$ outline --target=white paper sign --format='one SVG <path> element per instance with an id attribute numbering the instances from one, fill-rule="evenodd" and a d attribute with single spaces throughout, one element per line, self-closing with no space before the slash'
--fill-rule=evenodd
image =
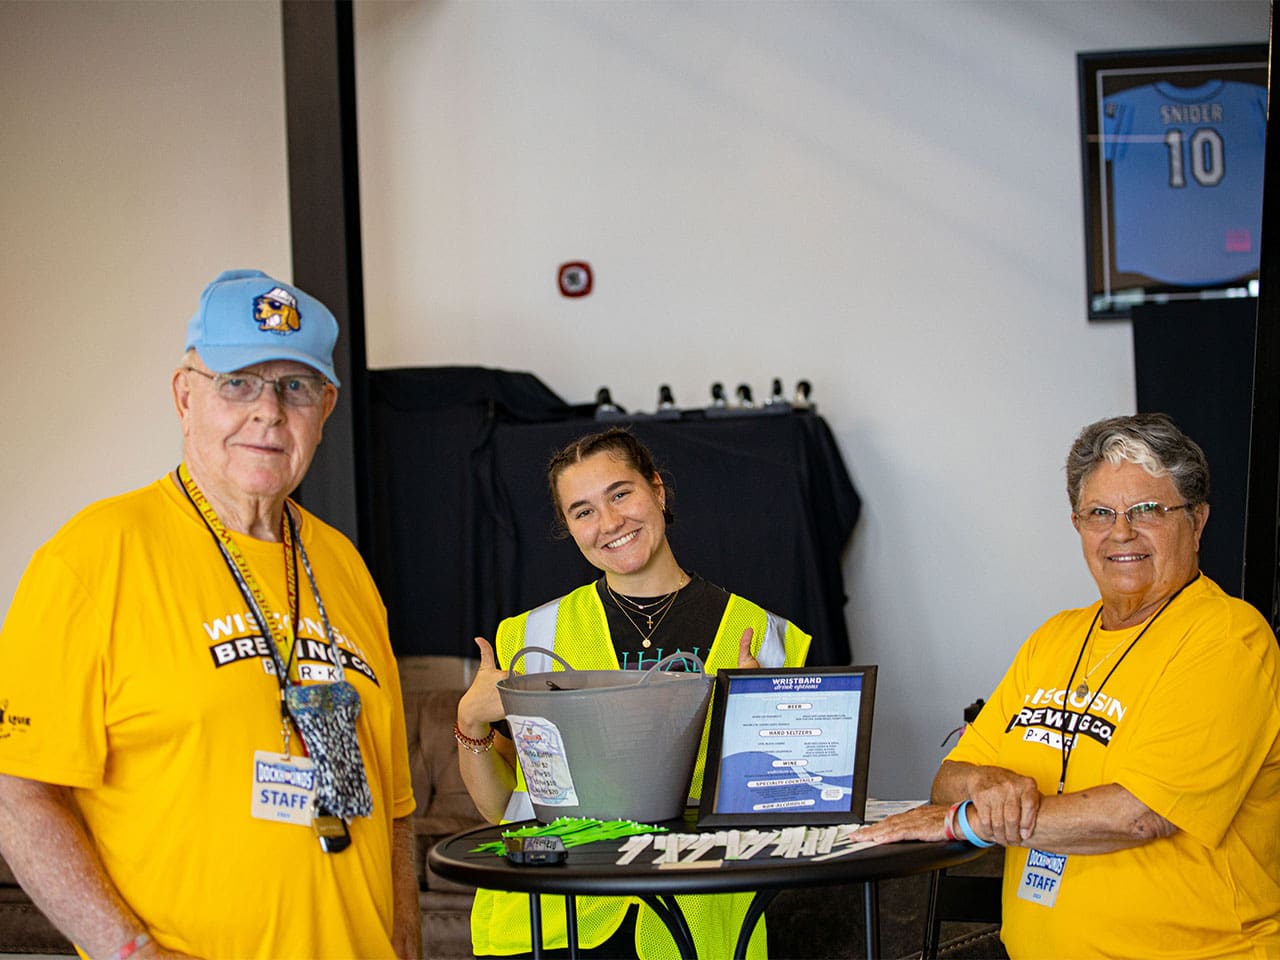
<path id="1" fill-rule="evenodd" d="M 532 803 L 544 806 L 578 806 L 579 802 L 571 776 L 562 736 L 554 723 L 543 717 L 508 715 L 507 719 L 510 725 L 514 743 Z"/>

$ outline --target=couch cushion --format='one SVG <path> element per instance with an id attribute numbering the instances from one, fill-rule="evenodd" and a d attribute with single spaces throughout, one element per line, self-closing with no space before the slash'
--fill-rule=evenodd
<path id="1" fill-rule="evenodd" d="M 423 891 L 420 895 L 420 908 L 423 919 L 422 930 L 422 956 L 428 960 L 473 960 L 470 921 L 470 915 L 474 893 L 463 894 L 454 892 L 442 893 L 434 891 Z"/>
<path id="2" fill-rule="evenodd" d="M 0 954 L 46 954 L 69 955 L 74 953 L 73 947 L 34 905 L 19 886 L 0 886 Z"/>

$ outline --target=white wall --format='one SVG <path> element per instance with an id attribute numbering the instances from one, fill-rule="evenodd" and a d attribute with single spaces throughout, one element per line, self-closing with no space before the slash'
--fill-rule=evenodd
<path id="1" fill-rule="evenodd" d="M 1269 4 L 1221 2 L 463 3 L 419 1 L 357 5 L 357 57 L 368 342 L 371 366 L 476 364 L 532 371 L 570 402 L 589 401 L 603 384 L 629 409 L 652 409 L 658 383 L 669 382 L 684 405 L 703 405 L 713 379 L 765 391 L 772 377 L 810 379 L 866 504 L 844 567 L 855 658 L 881 666 L 871 791 L 881 796 L 923 795 L 963 705 L 992 689 L 1021 639 L 1050 613 L 1096 597 L 1068 519 L 1062 464 L 1068 444 L 1087 421 L 1134 409 L 1129 326 L 1086 323 L 1075 63 L 1076 51 L 1267 40 Z M 580 302 L 559 298 L 555 266 L 581 257 L 596 267 L 596 292 Z"/>
<path id="2" fill-rule="evenodd" d="M 357 12 L 369 345 L 374 365 L 470 363 L 533 371 L 569 400 L 586 401 L 605 383 L 627 407 L 650 408 L 658 382 L 670 382 L 684 404 L 703 403 L 708 383 L 810 378 L 867 504 L 845 566 L 857 658 L 883 666 L 872 789 L 882 796 L 921 794 L 940 754 L 936 745 L 969 700 L 988 691 L 1021 637 L 1051 612 L 1092 594 L 1067 521 L 1060 463 L 1073 433 L 1089 419 L 1133 408 L 1128 328 L 1085 323 L 1074 68 L 1076 50 L 1266 40 L 1268 3 L 1242 3 L 358 3 Z M 0 309 L 6 341 L 0 356 L 1 603 L 6 606 L 28 557 L 79 505 L 153 480 L 176 462 L 181 448 L 166 385 L 200 288 L 222 268 L 252 266 L 289 275 L 288 216 L 279 8 L 273 3 L 0 2 L 0 224 Z M 597 292 L 582 302 L 557 297 L 555 265 L 582 256 L 597 267 Z"/>
<path id="3" fill-rule="evenodd" d="M 0 225 L 0 317 L 5 341 L 0 356 L 0 512 L 0 611 L 6 608 L 29 557 L 71 514 L 90 501 L 146 484 L 175 466 L 180 457 L 180 433 L 167 384 L 182 350 L 185 325 L 204 285 L 225 267 L 258 267 L 287 276 L 290 268 L 280 13 L 275 3 L 0 2 Z"/>

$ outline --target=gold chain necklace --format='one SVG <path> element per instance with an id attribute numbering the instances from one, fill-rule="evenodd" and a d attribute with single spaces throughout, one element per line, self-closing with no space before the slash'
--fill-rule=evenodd
<path id="1" fill-rule="evenodd" d="M 644 609 L 655 607 L 652 613 L 641 613 L 646 619 L 647 634 L 640 626 L 622 602 L 622 598 L 612 589 L 606 578 L 606 589 L 619 609 L 641 637 L 643 648 L 647 649 L 651 647 L 653 636 L 665 617 L 672 607 L 683 585 L 680 586 L 661 600 L 645 605 Z"/>
<path id="2" fill-rule="evenodd" d="M 1095 664 L 1090 668 L 1081 682 L 1076 689 L 1076 694 L 1078 698 L 1083 699 L 1089 695 L 1090 689 L 1088 681 L 1092 676 L 1125 642 L 1128 638 L 1127 634 L 1126 637 L 1122 639 Z M 1126 634 L 1132 632 L 1130 629 Z"/>
<path id="3" fill-rule="evenodd" d="M 644 614 L 650 607 L 660 606 L 669 600 L 674 597 L 679 588 L 671 592 L 661 597 L 644 604 L 638 603 L 634 598 L 624 595 L 620 595 L 613 593 L 614 598 L 618 603 L 621 608 L 624 604 L 639 613 Z"/>

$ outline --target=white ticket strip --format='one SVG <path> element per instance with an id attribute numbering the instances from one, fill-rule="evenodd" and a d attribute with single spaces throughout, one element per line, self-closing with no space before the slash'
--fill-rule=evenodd
<path id="1" fill-rule="evenodd" d="M 734 830 L 688 834 L 643 834 L 630 837 L 620 847 L 617 865 L 630 864 L 648 850 L 648 860 L 662 869 L 705 868 L 718 866 L 725 861 L 751 860 L 768 847 L 773 847 L 768 856 L 789 859 L 827 860 L 874 846 L 873 842 L 858 842 L 855 836 L 861 824 L 813 827 L 803 825 L 769 830 Z M 721 850 L 719 857 L 704 860 L 714 850 Z"/>

